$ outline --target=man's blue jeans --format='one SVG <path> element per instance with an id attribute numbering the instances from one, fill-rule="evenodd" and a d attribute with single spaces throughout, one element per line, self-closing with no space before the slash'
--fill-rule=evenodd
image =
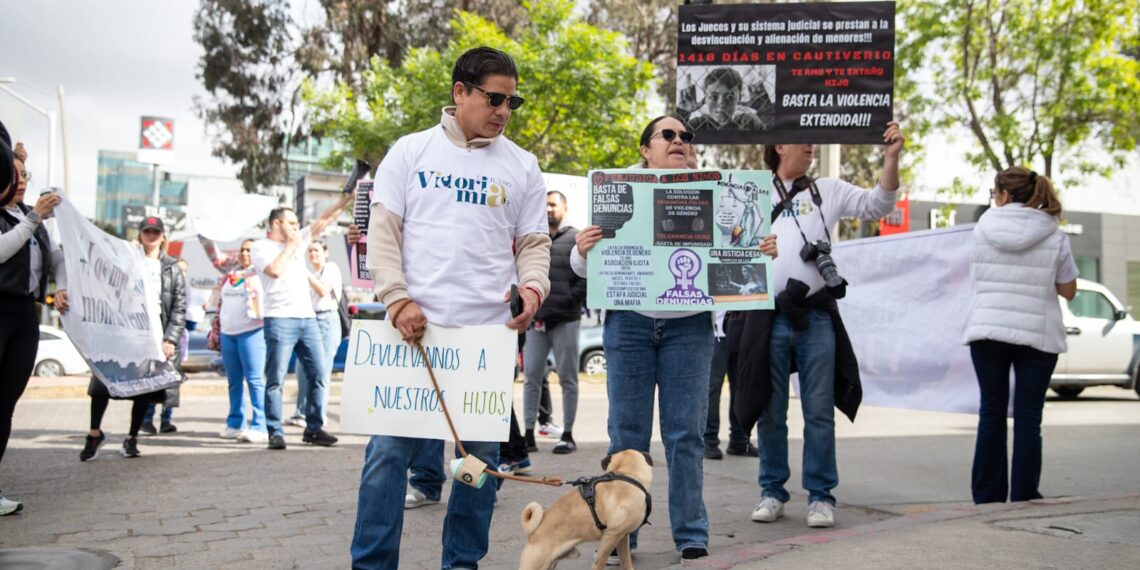
<path id="1" fill-rule="evenodd" d="M 153 424 L 154 416 L 156 412 L 156 406 L 159 404 L 151 403 L 147 407 L 143 417 L 143 425 Z M 173 408 L 163 405 L 163 409 L 160 415 L 161 424 L 171 424 Z"/>
<path id="2" fill-rule="evenodd" d="M 316 318 L 293 318 L 267 317 L 263 320 L 266 345 L 266 380 L 265 411 L 269 436 L 285 435 L 282 427 L 283 385 L 291 354 L 296 350 L 298 367 L 306 367 L 311 379 L 307 389 L 308 405 L 306 411 L 306 431 L 316 432 L 322 429 L 326 403 L 325 397 L 329 374 L 324 368 L 324 350 Z"/>
<path id="3" fill-rule="evenodd" d="M 341 340 L 339 314 L 336 310 L 317 313 L 316 318 L 317 322 L 325 357 L 322 366 L 327 376 L 331 378 L 331 373 L 335 356 Z M 309 376 L 303 367 L 297 365 L 296 374 L 298 388 L 297 403 L 295 417 L 303 417 L 308 404 Z M 324 389 L 324 401 L 328 402 L 329 384 L 326 382 Z"/>
<path id="4" fill-rule="evenodd" d="M 394 570 L 398 568 L 408 470 L 414 458 L 425 446 L 437 451 L 443 442 L 438 440 L 373 435 L 366 449 L 358 500 L 358 510 L 351 548 L 352 568 L 366 570 Z M 489 534 L 497 487 L 489 480 L 480 490 L 461 483 L 453 483 L 442 530 L 442 569 L 463 568 L 476 568 L 489 549 Z M 463 442 L 466 450 L 491 466 L 498 465 L 499 442 Z"/>
<path id="5" fill-rule="evenodd" d="M 423 440 L 413 455 L 410 466 L 411 475 L 410 480 L 410 485 L 422 493 L 429 499 L 437 501 L 441 499 L 442 487 L 446 479 L 444 464 L 444 440 Z"/>
<path id="6" fill-rule="evenodd" d="M 678 550 L 691 547 L 708 548 L 708 518 L 703 499 L 703 433 L 707 417 L 709 370 L 713 345 L 712 321 L 708 312 L 677 319 L 655 319 L 630 311 L 609 311 L 604 324 L 603 343 L 607 359 L 607 392 L 609 400 L 608 432 L 610 439 L 609 453 L 630 449 L 649 452 L 654 410 L 654 395 L 656 390 L 660 406 L 660 431 L 666 450 L 666 460 L 669 477 L 668 508 L 673 540 Z M 631 546 L 636 546 L 636 535 L 631 535 Z"/>
<path id="7" fill-rule="evenodd" d="M 804 417 L 803 486 L 809 493 L 809 502 L 824 501 L 834 505 L 835 499 L 831 491 L 838 483 L 834 429 L 835 334 L 831 317 L 825 310 L 813 309 L 807 313 L 808 328 L 802 331 L 795 331 L 785 313 L 777 314 L 772 328 L 770 346 L 770 372 L 773 391 L 771 399 L 758 424 L 758 436 L 761 465 L 759 479 L 763 497 L 773 497 L 785 503 L 791 498 L 785 486 L 789 478 L 787 414 L 789 399 L 789 378 L 793 357 L 799 373 L 801 403 Z"/>
<path id="8" fill-rule="evenodd" d="M 1005 502 L 1008 494 L 1011 501 L 1026 501 L 1042 497 L 1038 490 L 1042 461 L 1042 442 L 1040 425 L 1047 390 L 1059 356 L 1029 347 L 988 340 L 971 342 L 970 351 L 980 390 L 980 403 L 978 429 L 972 472 L 972 495 L 975 503 Z M 1012 474 L 1007 476 L 1007 413 L 1010 395 L 1009 380 L 1011 366 L 1015 375 L 1014 395 L 1014 426 Z"/>
<path id="9" fill-rule="evenodd" d="M 244 397 L 244 384 L 248 384 L 250 402 L 252 409 L 252 418 L 248 426 L 251 431 L 264 432 L 266 428 L 264 405 L 265 401 L 265 379 L 266 345 L 263 328 L 233 335 L 221 334 L 221 350 L 228 380 L 230 405 L 226 423 L 228 428 L 239 430 L 244 429 L 247 412 Z"/>

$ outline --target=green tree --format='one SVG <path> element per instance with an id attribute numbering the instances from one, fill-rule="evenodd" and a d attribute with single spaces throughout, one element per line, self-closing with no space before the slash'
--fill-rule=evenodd
<path id="1" fill-rule="evenodd" d="M 240 166 L 239 177 L 246 191 L 252 193 L 282 181 L 287 170 L 283 154 L 290 129 L 287 111 L 291 106 L 291 85 L 296 83 L 292 69 L 290 29 L 292 25 L 287 2 L 251 0 L 203 0 L 194 21 L 194 38 L 204 49 L 197 74 L 210 96 L 195 98 L 195 109 L 207 125 L 214 140 L 214 155 L 228 159 Z"/>
<path id="2" fill-rule="evenodd" d="M 914 51 L 923 57 L 907 70 L 925 77 L 925 88 L 917 91 L 939 128 L 967 127 L 978 145 L 965 156 L 970 163 L 981 169 L 1001 170 L 1014 165 L 1034 165 L 1050 176 L 1064 172 L 1106 174 L 1123 163 L 1140 133 L 1140 64 L 1127 54 L 1136 50 L 1140 37 L 1137 27 L 1140 2 L 1133 0 L 907 0 L 898 6 L 907 37 L 899 52 Z"/>
<path id="3" fill-rule="evenodd" d="M 628 55 L 621 35 L 594 27 L 573 14 L 574 2 L 567 0 L 538 0 L 523 2 L 522 20 L 510 36 L 492 22 L 471 12 L 458 12 L 449 24 L 453 34 L 445 49 L 410 48 L 398 66 L 374 56 L 357 89 L 344 80 L 323 91 L 310 81 L 303 88 L 303 97 L 313 110 L 313 130 L 339 140 L 346 150 L 339 158 L 356 155 L 377 164 L 398 137 L 437 124 L 441 107 L 450 103 L 451 66 L 463 51 L 483 44 L 503 50 L 515 59 L 520 75 L 519 93 L 528 99 L 525 107 L 513 113 L 507 136 L 536 155 L 543 170 L 581 175 L 591 168 L 625 166 L 638 159 L 636 140 L 646 116 L 646 96 L 652 81 L 652 67 Z"/>

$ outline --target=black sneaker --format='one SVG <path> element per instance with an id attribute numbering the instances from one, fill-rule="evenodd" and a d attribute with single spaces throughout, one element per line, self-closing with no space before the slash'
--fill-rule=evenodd
<path id="1" fill-rule="evenodd" d="M 137 444 L 137 438 L 129 437 L 124 440 L 120 454 L 126 458 L 135 458 L 141 455 L 140 454 Z"/>
<path id="2" fill-rule="evenodd" d="M 268 445 L 268 449 L 273 450 L 282 450 L 286 449 L 286 443 L 282 435 L 273 435 L 269 436 Z"/>
<path id="3" fill-rule="evenodd" d="M 706 548 L 696 547 L 690 547 L 688 548 L 683 548 L 681 556 L 682 560 L 693 560 L 708 557 L 709 554 Z"/>
<path id="4" fill-rule="evenodd" d="M 723 459 L 723 454 L 718 445 L 714 444 L 710 444 L 706 443 L 704 451 L 704 458 L 711 460 L 719 460 Z"/>
<path id="5" fill-rule="evenodd" d="M 322 429 L 315 432 L 311 432 L 306 429 L 303 433 L 302 442 L 327 447 L 332 446 L 337 443 L 338 439 Z"/>
<path id="6" fill-rule="evenodd" d="M 85 439 L 85 445 L 80 455 L 80 460 L 84 462 L 93 459 L 97 457 L 99 449 L 106 440 L 106 435 L 101 430 L 99 436 L 95 436 L 87 435 Z"/>
<path id="7" fill-rule="evenodd" d="M 159 429 L 160 433 L 172 433 L 177 432 L 177 427 L 172 423 L 162 423 Z"/>
<path id="8" fill-rule="evenodd" d="M 560 441 L 556 444 L 552 450 L 552 453 L 557 454 L 568 454 L 576 451 L 577 447 L 570 432 L 564 432 Z"/>
<path id="9" fill-rule="evenodd" d="M 538 450 L 533 429 L 529 429 L 531 430 L 527 430 L 524 436 L 528 453 L 537 452 Z"/>
<path id="10" fill-rule="evenodd" d="M 140 432 L 147 435 L 154 435 L 158 433 L 158 432 L 153 423 L 144 423 L 140 428 Z"/>
<path id="11" fill-rule="evenodd" d="M 758 457 L 759 455 L 757 447 L 749 442 L 743 446 L 730 445 L 725 449 L 729 455 L 752 457 Z"/>

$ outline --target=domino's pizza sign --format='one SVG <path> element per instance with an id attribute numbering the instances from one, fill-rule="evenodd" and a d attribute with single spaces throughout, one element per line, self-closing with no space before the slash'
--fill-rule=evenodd
<path id="1" fill-rule="evenodd" d="M 142 162 L 164 164 L 173 163 L 174 137 L 174 120 L 169 118 L 146 116 L 141 117 L 138 160 Z"/>

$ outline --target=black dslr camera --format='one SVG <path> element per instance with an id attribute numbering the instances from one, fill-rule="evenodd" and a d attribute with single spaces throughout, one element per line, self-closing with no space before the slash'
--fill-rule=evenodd
<path id="1" fill-rule="evenodd" d="M 831 255 L 831 246 L 829 242 L 821 240 L 813 242 L 806 242 L 800 252 L 801 259 L 805 262 L 814 262 L 824 280 L 826 288 L 837 299 L 845 297 L 846 280 L 839 274 L 834 260 Z"/>

